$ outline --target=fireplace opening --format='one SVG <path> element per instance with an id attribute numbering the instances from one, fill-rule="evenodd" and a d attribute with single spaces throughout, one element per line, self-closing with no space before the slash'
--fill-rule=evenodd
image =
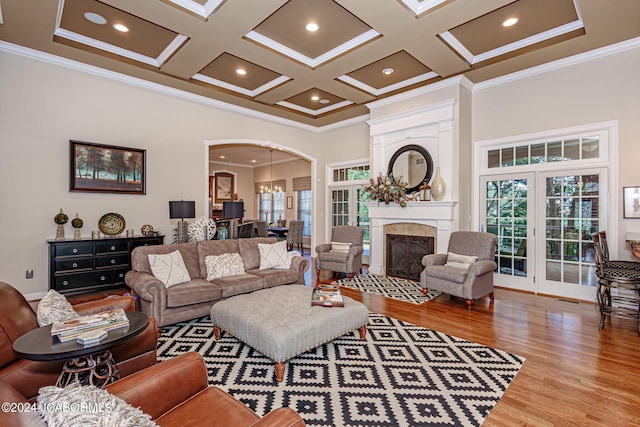
<path id="1" fill-rule="evenodd" d="M 408 235 L 386 234 L 386 275 L 406 278 L 412 280 L 419 280 L 420 274 L 424 268 L 421 262 L 424 255 L 430 254 L 434 254 L 434 237 Z"/>

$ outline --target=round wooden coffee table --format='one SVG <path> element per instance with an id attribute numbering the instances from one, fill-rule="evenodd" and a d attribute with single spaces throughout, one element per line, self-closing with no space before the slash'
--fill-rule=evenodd
<path id="1" fill-rule="evenodd" d="M 64 343 L 50 333 L 51 325 L 44 326 L 30 331 L 17 339 L 13 344 L 14 351 L 17 356 L 25 359 L 37 361 L 55 361 L 66 360 L 56 385 L 62 387 L 74 382 L 78 382 L 82 384 L 91 384 L 101 388 L 119 379 L 119 371 L 112 356 L 110 349 L 125 342 L 139 334 L 149 325 L 148 315 L 135 311 L 127 311 L 126 315 L 129 320 L 129 326 L 108 332 L 108 337 L 94 346 L 85 346 L 77 344 L 75 340 Z"/>

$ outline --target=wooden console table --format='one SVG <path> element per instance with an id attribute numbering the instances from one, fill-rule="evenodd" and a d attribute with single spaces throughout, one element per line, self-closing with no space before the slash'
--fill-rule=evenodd
<path id="1" fill-rule="evenodd" d="M 79 294 L 121 288 L 125 287 L 124 276 L 131 268 L 131 251 L 136 247 L 163 244 L 164 236 L 116 237 L 112 238 L 71 240 L 47 240 L 49 247 L 49 288 L 65 294 Z"/>

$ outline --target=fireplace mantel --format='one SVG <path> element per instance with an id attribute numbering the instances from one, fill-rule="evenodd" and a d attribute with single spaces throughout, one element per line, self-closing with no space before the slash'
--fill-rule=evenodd
<path id="1" fill-rule="evenodd" d="M 385 243 L 384 226 L 389 224 L 400 223 L 410 223 L 426 225 L 436 228 L 437 232 L 435 248 L 437 253 L 446 253 L 450 236 L 455 219 L 455 211 L 456 201 L 429 201 L 427 202 L 410 202 L 403 208 L 396 204 L 380 204 L 373 202 L 368 203 L 370 223 L 370 244 L 371 248 L 370 255 L 369 271 L 374 274 L 384 274 L 384 254 L 382 249 Z"/>

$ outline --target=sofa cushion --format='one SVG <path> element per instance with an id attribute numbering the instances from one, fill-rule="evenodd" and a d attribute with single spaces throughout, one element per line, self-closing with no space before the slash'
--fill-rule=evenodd
<path id="1" fill-rule="evenodd" d="M 205 262 L 207 273 L 206 280 L 210 281 L 217 278 L 226 277 L 245 273 L 244 266 L 239 253 L 226 253 L 219 255 L 210 255 L 205 258 Z"/>
<path id="2" fill-rule="evenodd" d="M 258 269 L 260 265 L 260 254 L 257 244 L 272 244 L 277 242 L 277 238 L 269 238 L 259 237 L 257 238 L 248 238 L 238 239 L 239 251 L 244 263 L 245 270 L 249 270 Z"/>
<path id="3" fill-rule="evenodd" d="M 239 253 L 238 240 L 234 239 L 235 240 L 216 240 L 199 242 L 197 249 L 197 257 L 196 259 L 199 264 L 200 272 L 200 278 L 207 278 L 206 260 L 205 262 L 207 256 L 215 256 L 227 253 Z"/>
<path id="4" fill-rule="evenodd" d="M 45 326 L 60 321 L 71 319 L 79 316 L 72 306 L 68 301 L 65 296 L 52 289 L 47 292 L 47 293 L 40 301 L 37 308 L 37 319 L 39 326 Z"/>
<path id="5" fill-rule="evenodd" d="M 149 254 L 148 257 L 150 266 L 154 276 L 168 287 L 178 284 L 190 281 L 191 279 L 180 252 L 177 250 L 168 254 Z"/>
<path id="6" fill-rule="evenodd" d="M 264 279 L 258 276 L 251 274 L 243 274 L 215 279 L 211 282 L 221 288 L 222 298 L 227 298 L 236 295 L 252 292 L 264 288 Z"/>
<path id="7" fill-rule="evenodd" d="M 190 277 L 193 278 L 203 278 L 207 275 L 200 275 L 200 267 L 198 257 L 198 247 L 196 242 L 188 242 L 186 243 L 158 245 L 142 246 L 136 247 L 132 252 L 131 258 L 132 262 L 132 270 L 146 273 L 153 274 L 149 263 L 148 254 L 167 254 L 178 250 L 180 252 Z"/>
<path id="8" fill-rule="evenodd" d="M 186 306 L 203 302 L 214 301 L 222 298 L 222 290 L 217 284 L 208 282 L 203 279 L 195 279 L 195 280 L 167 288 L 167 307 L 179 307 Z"/>
<path id="9" fill-rule="evenodd" d="M 443 265 L 441 266 L 431 266 L 425 270 L 427 277 L 432 277 L 458 283 L 464 283 L 467 276 L 467 270 Z"/>
<path id="10" fill-rule="evenodd" d="M 270 244 L 257 243 L 260 255 L 260 259 L 259 270 L 268 269 L 281 267 L 291 263 L 287 253 L 287 241 L 283 240 L 279 242 Z"/>
<path id="11" fill-rule="evenodd" d="M 323 252 L 318 254 L 318 258 L 323 261 L 345 263 L 349 256 L 349 252 L 342 252 L 330 251 L 328 252 Z"/>
<path id="12" fill-rule="evenodd" d="M 248 273 L 259 276 L 264 279 L 264 283 L 263 287 L 267 288 L 280 285 L 292 284 L 298 282 L 298 272 L 294 270 L 288 269 L 257 269 L 255 270 L 251 270 L 246 273 Z"/>

